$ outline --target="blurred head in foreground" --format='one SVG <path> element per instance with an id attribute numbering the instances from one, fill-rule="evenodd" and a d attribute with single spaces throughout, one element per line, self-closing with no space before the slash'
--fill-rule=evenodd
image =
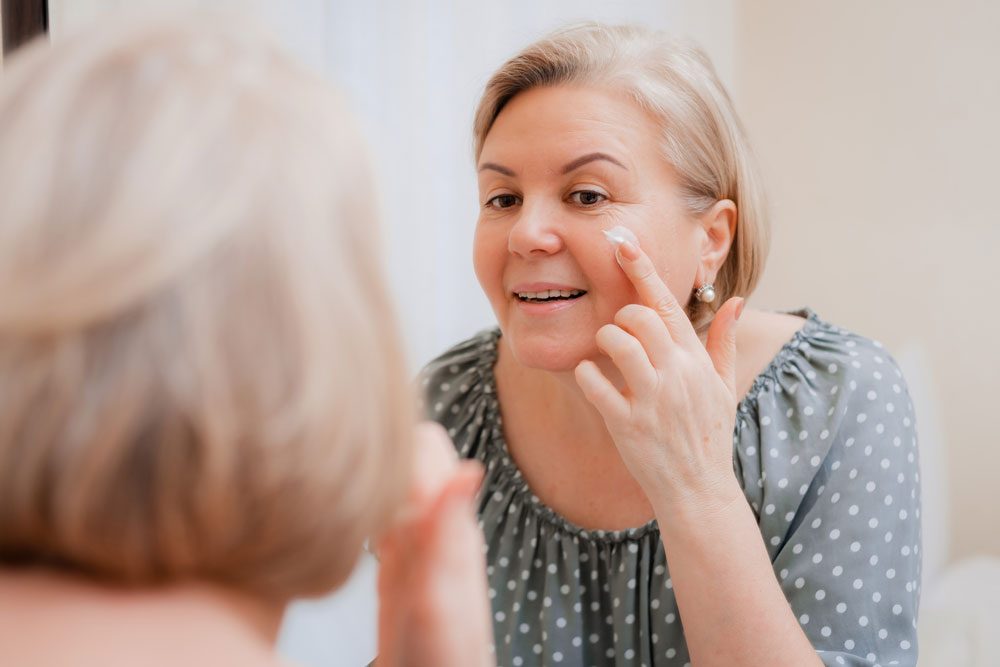
<path id="1" fill-rule="evenodd" d="M 337 98 L 320 79 L 297 66 L 249 21 L 158 17 L 124 22 L 48 44 L 38 42 L 5 62 L 0 88 L 0 571 L 9 574 L 45 570 L 130 589 L 158 588 L 179 583 L 206 583 L 277 603 L 330 590 L 348 578 L 365 540 L 384 526 L 402 499 L 410 466 L 411 408 L 402 355 L 378 261 L 368 167 L 354 127 Z"/>

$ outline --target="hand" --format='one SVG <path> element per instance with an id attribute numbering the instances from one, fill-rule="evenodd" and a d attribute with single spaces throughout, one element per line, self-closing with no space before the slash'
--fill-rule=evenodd
<path id="1" fill-rule="evenodd" d="M 735 330 L 745 300 L 734 296 L 719 309 L 710 328 L 706 345 L 702 344 L 684 310 L 657 273 L 649 257 L 632 242 L 620 244 L 617 255 L 620 266 L 636 288 L 643 305 L 629 304 L 617 312 L 614 323 L 603 326 L 597 333 L 596 344 L 615 364 L 627 386 L 620 391 L 590 359 L 576 366 L 576 380 L 588 400 L 599 410 L 626 466 L 643 489 L 658 514 L 684 508 L 710 509 L 725 506 L 741 495 L 733 470 L 732 444 L 737 398 L 735 386 Z"/>
<path id="2" fill-rule="evenodd" d="M 452 444 L 441 427 L 435 424 L 422 424 L 417 430 L 413 483 L 402 516 L 380 540 L 377 549 L 380 565 L 378 579 L 379 605 L 379 667 L 473 667 L 496 664 L 489 649 L 492 643 L 491 613 L 488 597 L 482 534 L 475 519 L 474 501 L 483 477 L 482 467 L 474 461 L 458 461 Z"/>

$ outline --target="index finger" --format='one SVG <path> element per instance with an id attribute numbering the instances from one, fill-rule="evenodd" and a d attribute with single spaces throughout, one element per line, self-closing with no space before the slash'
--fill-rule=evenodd
<path id="1" fill-rule="evenodd" d="M 624 241 L 618 245 L 616 256 L 621 267 L 636 289 L 643 303 L 654 310 L 664 322 L 673 339 L 683 345 L 700 344 L 693 327 L 684 309 L 661 278 L 648 255 L 635 244 L 630 241 Z"/>
<path id="2" fill-rule="evenodd" d="M 413 467 L 413 476 L 410 489 L 410 500 L 418 504 L 423 503 L 436 496 L 452 477 L 459 468 L 459 459 L 450 438 L 439 424 L 431 422 L 423 422 L 415 427 L 415 447 Z"/>
<path id="3" fill-rule="evenodd" d="M 371 538 L 365 549 L 381 562 L 383 551 L 393 548 L 393 540 L 402 539 L 401 527 L 410 525 L 426 514 L 447 488 L 463 475 L 463 469 L 469 467 L 461 462 L 446 431 L 439 424 L 432 422 L 423 422 L 415 426 L 413 434 L 413 461 L 408 490 L 404 503 L 398 510 L 390 524 L 385 527 L 382 533 Z"/>

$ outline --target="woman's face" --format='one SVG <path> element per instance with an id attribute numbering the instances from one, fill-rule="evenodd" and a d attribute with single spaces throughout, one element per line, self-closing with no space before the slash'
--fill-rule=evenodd
<path id="1" fill-rule="evenodd" d="M 686 304 L 696 280 L 703 279 L 699 266 L 708 235 L 701 223 L 687 212 L 675 172 L 658 153 L 662 141 L 652 118 L 623 96 L 597 87 L 559 86 L 535 88 L 515 96 L 500 113 L 485 140 L 477 169 L 481 209 L 474 242 L 474 263 L 477 277 L 493 308 L 506 341 L 518 362 L 530 367 L 554 371 L 570 371 L 584 358 L 599 359 L 594 337 L 600 327 L 612 321 L 616 312 L 626 304 L 639 301 L 636 293 L 616 262 L 614 250 L 601 231 L 622 225 L 633 232 L 678 300 Z"/>

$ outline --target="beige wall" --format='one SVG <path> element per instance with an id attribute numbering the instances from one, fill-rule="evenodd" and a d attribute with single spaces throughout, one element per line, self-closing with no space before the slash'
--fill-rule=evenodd
<path id="1" fill-rule="evenodd" d="M 1000 516 L 995 498 L 1000 470 L 1000 378 L 998 291 L 1000 284 L 1000 215 L 997 201 L 1000 152 L 1000 3 L 968 0 L 923 2 L 847 0 L 831 3 L 746 0 L 737 3 L 735 38 L 735 95 L 765 170 L 773 203 L 775 240 L 768 270 L 755 302 L 770 308 L 810 304 L 825 318 L 881 340 L 892 350 L 923 348 L 933 383 L 950 488 L 951 559 L 984 552 L 1000 555 Z M 923 463 L 925 479 L 934 472 L 930 455 Z M 930 410 L 917 420 L 932 425 Z"/>

